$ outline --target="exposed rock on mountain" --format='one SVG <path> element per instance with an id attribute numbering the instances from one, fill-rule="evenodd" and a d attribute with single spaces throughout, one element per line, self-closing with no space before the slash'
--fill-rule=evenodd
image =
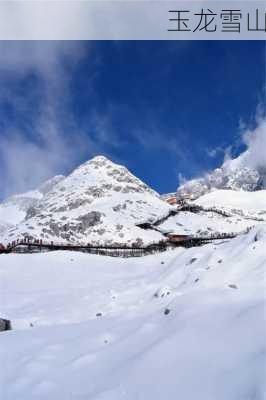
<path id="1" fill-rule="evenodd" d="M 227 161 L 219 168 L 201 178 L 191 180 L 180 186 L 177 190 L 177 198 L 181 199 L 185 198 L 196 199 L 214 189 L 228 189 L 235 190 L 254 191 L 261 190 L 266 188 L 266 160 L 265 162 L 265 166 L 261 165 L 255 168 L 250 163 L 248 160 L 248 151 L 246 151 L 237 158 L 232 160 Z"/>
<path id="2" fill-rule="evenodd" d="M 87 162 L 76 169 L 65 179 L 60 179 L 58 183 L 51 186 L 50 190 L 47 184 L 41 188 L 43 196 L 27 208 L 25 219 L 16 227 L 8 231 L 4 241 L 27 235 L 34 238 L 41 238 L 47 240 L 56 240 L 97 244 L 132 243 L 137 241 L 141 244 L 159 240 L 164 237 L 158 232 L 147 232 L 135 226 L 146 220 L 151 222 L 168 214 L 169 206 L 161 200 L 159 195 L 140 180 L 130 173 L 125 167 L 115 164 L 103 156 L 98 156 Z"/>
<path id="3" fill-rule="evenodd" d="M 26 193 L 14 195 L 9 198 L 3 202 L 0 206 L 0 223 L 2 227 L 2 233 L 9 227 L 18 224 L 23 221 L 29 209 L 34 206 L 42 199 L 45 194 L 49 191 L 58 183 L 65 177 L 61 175 L 59 175 L 48 180 L 41 185 L 38 189 L 26 192 Z"/>

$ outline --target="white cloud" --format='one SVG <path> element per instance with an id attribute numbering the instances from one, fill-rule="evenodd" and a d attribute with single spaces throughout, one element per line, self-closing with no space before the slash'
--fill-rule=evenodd
<path id="1" fill-rule="evenodd" d="M 266 172 L 266 118 L 261 118 L 257 120 L 257 126 L 253 129 L 248 129 L 244 130 L 241 134 L 241 139 L 242 143 L 246 146 L 246 150 L 241 153 L 238 157 L 232 159 L 230 151 L 225 158 L 223 166 L 226 169 L 232 169 L 241 168 L 245 167 L 258 170 L 260 172 L 264 175 Z"/>
<path id="2" fill-rule="evenodd" d="M 219 146 L 215 148 L 206 150 L 209 157 L 216 157 L 220 153 L 224 153 L 224 158 L 223 167 L 231 169 L 232 168 L 238 168 L 245 167 L 260 170 L 266 171 L 266 119 L 257 113 L 256 123 L 257 123 L 256 127 L 252 129 L 248 128 L 245 123 L 241 122 L 241 129 L 240 140 L 238 140 L 238 144 L 245 144 L 246 148 L 238 157 L 234 158 L 232 156 L 232 149 L 237 146 L 230 145 L 225 148 Z"/>
<path id="3" fill-rule="evenodd" d="M 0 133 L 0 163 L 1 193 L 3 197 L 15 192 L 20 192 L 34 187 L 46 179 L 65 170 L 74 166 L 81 157 L 88 157 L 97 150 L 95 145 L 88 136 L 80 132 L 68 106 L 70 72 L 74 65 L 82 59 L 84 52 L 83 45 L 76 42 L 0 42 L 0 78 L 1 82 L 0 106 L 7 105 L 13 110 L 15 118 L 25 119 L 25 128 L 19 129 L 15 121 L 10 121 L 9 126 L 3 128 Z M 39 84 L 37 93 L 30 89 L 27 93 L 16 90 L 20 83 L 31 76 L 35 76 Z M 34 104 L 38 96 L 38 104 Z"/>
<path id="4" fill-rule="evenodd" d="M 266 169 L 266 119 L 260 119 L 257 127 L 253 130 L 246 130 L 243 134 L 243 143 L 247 146 L 247 150 L 245 154 L 244 154 L 247 165 L 252 168 L 261 169 Z"/>
<path id="5" fill-rule="evenodd" d="M 183 175 L 182 173 L 178 173 L 178 186 L 180 186 L 184 185 L 187 181 L 187 180 Z"/>
<path id="6" fill-rule="evenodd" d="M 227 150 L 228 149 L 226 149 L 222 146 L 218 146 L 214 148 L 210 148 L 206 150 L 207 154 L 210 158 L 215 158 L 220 154 L 225 154 Z"/>

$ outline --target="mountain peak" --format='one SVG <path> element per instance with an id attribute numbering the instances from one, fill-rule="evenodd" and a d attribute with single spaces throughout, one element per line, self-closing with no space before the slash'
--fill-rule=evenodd
<path id="1" fill-rule="evenodd" d="M 95 156 L 91 159 L 87 162 L 113 162 L 105 156 L 103 155 L 96 155 L 98 156 Z"/>
<path id="2" fill-rule="evenodd" d="M 83 166 L 84 165 L 89 165 L 102 166 L 111 165 L 113 166 L 118 165 L 111 160 L 105 156 L 103 155 L 97 155 L 87 161 L 83 164 L 81 164 L 79 168 Z"/>
<path id="3" fill-rule="evenodd" d="M 159 233 L 149 234 L 136 226 L 146 220 L 152 220 L 165 216 L 169 211 L 169 205 L 160 199 L 159 195 L 143 182 L 135 176 L 125 167 L 114 163 L 104 156 L 95 157 L 76 168 L 72 173 L 54 185 L 52 189 L 45 193 L 41 200 L 28 209 L 25 219 L 9 233 L 7 233 L 8 237 L 29 236 L 35 238 L 47 240 L 62 240 L 78 243 L 76 242 L 92 243 L 96 244 L 131 243 L 138 241 L 150 243 L 156 235 L 159 241 L 162 237 Z"/>
<path id="4" fill-rule="evenodd" d="M 126 167 L 117 164 L 103 155 L 98 155 L 88 160 L 82 164 L 75 168 L 71 175 L 74 174 L 86 174 L 89 172 L 90 174 L 95 172 L 97 170 L 101 169 L 103 170 L 115 168 L 122 168 L 126 169 Z"/>

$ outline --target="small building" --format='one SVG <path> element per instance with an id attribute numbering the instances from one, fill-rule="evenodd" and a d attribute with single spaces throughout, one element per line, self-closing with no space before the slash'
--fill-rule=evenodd
<path id="1" fill-rule="evenodd" d="M 177 204 L 177 200 L 175 196 L 174 197 L 170 197 L 165 200 L 168 204 L 172 205 L 176 205 Z"/>
<path id="2" fill-rule="evenodd" d="M 166 202 L 171 205 L 176 205 L 177 203 L 177 201 L 176 192 L 171 192 L 173 193 L 169 193 L 161 195 L 161 200 L 165 201 Z"/>
<path id="3" fill-rule="evenodd" d="M 176 242 L 174 243 L 185 241 L 190 239 L 190 235 L 178 234 L 171 233 L 167 235 L 167 237 L 170 243 L 171 242 Z"/>

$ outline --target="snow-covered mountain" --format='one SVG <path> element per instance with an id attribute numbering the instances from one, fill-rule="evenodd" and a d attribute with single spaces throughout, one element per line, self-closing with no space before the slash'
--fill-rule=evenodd
<path id="1" fill-rule="evenodd" d="M 181 234 L 202 235 L 228 232 L 237 233 L 251 227 L 256 223 L 263 223 L 266 219 L 266 191 L 262 190 L 253 192 L 229 190 L 206 190 L 207 194 L 199 197 L 195 204 L 201 206 L 201 210 L 194 212 L 180 210 L 177 214 L 166 218 L 175 207 L 167 204 L 164 197 L 159 195 L 149 187 L 129 172 L 125 167 L 116 164 L 102 156 L 98 156 L 76 168 L 68 177 L 58 176 L 48 181 L 36 190 L 22 195 L 17 195 L 12 197 L 0 207 L 0 218 L 2 213 L 4 219 L 0 227 L 1 242 L 7 243 L 13 240 L 27 236 L 50 241 L 108 245 L 112 244 L 129 244 L 136 243 L 145 245 L 165 239 L 165 232 L 171 232 Z M 143 229 L 137 226 L 144 222 L 152 223 L 157 222 L 156 229 Z M 203 192 L 201 187 L 197 192 L 197 198 Z M 228 215 L 223 215 L 223 211 Z"/>
<path id="2" fill-rule="evenodd" d="M 116 164 L 102 156 L 97 156 L 74 170 L 70 175 L 45 190 L 40 189 L 43 195 L 37 201 L 33 201 L 26 213 L 23 220 L 15 227 L 8 231 L 2 241 L 6 242 L 18 237 L 27 236 L 39 239 L 98 244 L 131 243 L 149 243 L 160 240 L 164 237 L 158 232 L 153 231 L 149 232 L 135 226 L 146 221 L 152 222 L 168 214 L 170 206 L 160 199 L 158 194 L 133 175 L 124 167 Z"/>
<path id="3" fill-rule="evenodd" d="M 0 204 L 0 235 L 3 235 L 4 232 L 18 224 L 24 220 L 29 209 L 29 208 L 34 206 L 42 199 L 45 194 L 64 178 L 61 174 L 50 179 L 45 182 L 38 188 L 36 190 L 32 190 L 22 194 L 17 194 L 10 197 Z"/>
<path id="4" fill-rule="evenodd" d="M 55 187 L 53 186 L 55 186 L 65 178 L 65 176 L 61 175 L 57 175 L 52 178 L 46 181 L 41 185 L 39 187 L 37 190 L 42 194 L 42 198 L 45 195 Z"/>
<path id="5" fill-rule="evenodd" d="M 214 189 L 228 189 L 235 190 L 254 191 L 266 189 L 266 160 L 258 165 L 251 163 L 249 150 L 247 150 L 238 157 L 234 159 L 225 161 L 222 166 L 200 178 L 191 180 L 186 182 L 177 189 L 177 195 L 178 199 L 188 198 L 192 199 L 196 199 Z"/>
<path id="6" fill-rule="evenodd" d="M 224 232 L 239 233 L 253 226 L 266 223 L 266 190 L 262 190 L 253 192 L 238 191 L 232 190 L 213 190 L 194 201 L 189 203 L 192 207 L 192 211 L 188 210 L 181 208 L 177 214 L 169 217 L 159 226 L 160 229 L 169 232 L 173 232 L 181 234 L 198 235 L 205 235 L 224 233 Z M 194 206 L 199 207 L 193 211 Z"/>
<path id="7" fill-rule="evenodd" d="M 169 399 L 202 400 L 265 400 L 265 302 L 266 190 L 250 191 L 214 188 L 188 204 L 191 209 L 168 205 L 160 196 L 126 169 L 101 156 L 91 160 L 74 170 L 70 175 L 29 194 L 21 196 L 24 209 L 15 227 L 6 226 L 7 232 L 0 234 L 5 241 L 25 235 L 50 240 L 108 243 L 149 243 L 164 238 L 159 230 L 190 234 L 208 234 L 218 232 L 238 232 L 238 237 L 188 249 L 180 247 L 150 256 L 125 259 L 63 251 L 34 254 L 0 254 L 1 303 L 0 316 L 11 320 L 13 332 L 1 332 L 0 358 L 5 361 L 5 367 L 0 370 L 0 385 L 5 398 L 15 400 L 58 399 L 125 400 Z M 137 224 L 148 221 L 155 222 L 157 231 L 140 229 Z M 15 204 L 18 210 L 20 196 L 15 196 Z"/>

